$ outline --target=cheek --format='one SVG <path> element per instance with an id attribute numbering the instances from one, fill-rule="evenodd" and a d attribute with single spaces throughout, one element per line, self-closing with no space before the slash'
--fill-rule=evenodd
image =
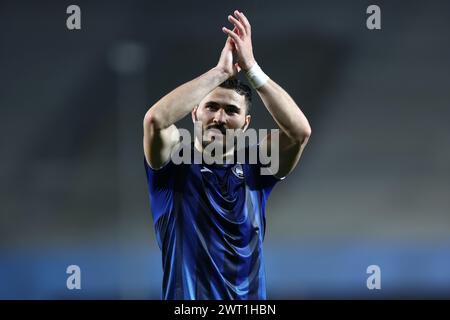
<path id="1" fill-rule="evenodd" d="M 208 123 L 208 122 L 211 117 L 209 113 L 204 111 L 202 112 L 197 112 L 197 121 L 199 121 L 203 123 L 203 124 Z"/>
<path id="2" fill-rule="evenodd" d="M 233 117 L 231 118 L 230 119 L 230 124 L 232 124 L 233 128 L 242 128 L 245 124 L 245 118 L 239 117 Z"/>

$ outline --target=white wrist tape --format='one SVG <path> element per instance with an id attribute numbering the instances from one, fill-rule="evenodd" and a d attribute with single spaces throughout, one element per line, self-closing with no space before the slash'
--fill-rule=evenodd
<path id="1" fill-rule="evenodd" d="M 254 89 L 257 89 L 263 86 L 269 79 L 269 77 L 265 74 L 257 63 L 256 63 L 246 72 L 246 76 L 251 85 Z"/>

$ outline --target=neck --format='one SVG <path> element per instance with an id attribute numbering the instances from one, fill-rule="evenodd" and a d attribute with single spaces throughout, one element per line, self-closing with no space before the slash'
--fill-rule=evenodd
<path id="1" fill-rule="evenodd" d="M 197 137 L 196 139 L 195 137 L 194 147 L 198 152 L 202 154 L 202 156 L 211 157 L 211 153 L 204 149 L 202 144 Z M 225 152 L 223 153 L 222 157 L 223 163 L 226 163 L 226 159 L 228 158 L 233 159 L 234 157 L 234 155 L 235 147 L 233 146 Z"/>

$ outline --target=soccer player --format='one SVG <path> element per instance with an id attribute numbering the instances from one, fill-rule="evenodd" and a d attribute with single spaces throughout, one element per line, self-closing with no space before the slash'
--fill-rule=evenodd
<path id="1" fill-rule="evenodd" d="M 272 188 L 295 168 L 311 134 L 311 128 L 305 116 L 290 96 L 261 70 L 253 55 L 250 24 L 244 13 L 236 11 L 227 17 L 233 28 L 221 28 L 227 37 L 217 65 L 205 73 L 173 90 L 153 105 L 145 114 L 143 144 L 145 156 L 145 163 L 153 220 L 158 244 L 162 252 L 163 276 L 162 299 L 266 299 L 266 293 L 263 245 L 265 230 L 265 205 Z M 176 164 L 170 154 L 180 145 L 180 132 L 174 124 L 190 113 L 194 123 L 201 123 L 203 135 L 195 137 L 192 147 L 194 153 L 204 153 L 210 143 L 225 143 L 226 129 L 238 129 L 247 130 L 250 122 L 251 89 L 235 78 L 242 70 L 279 127 L 278 141 L 279 159 L 278 170 L 267 175 L 261 173 L 262 164 L 237 163 L 227 164 L 186 163 Z M 268 134 L 256 147 L 270 152 L 272 134 Z M 236 152 L 234 144 L 224 147 L 224 153 Z"/>

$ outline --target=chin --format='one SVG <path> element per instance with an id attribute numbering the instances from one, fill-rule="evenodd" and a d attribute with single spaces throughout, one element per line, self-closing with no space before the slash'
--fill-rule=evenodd
<path id="1" fill-rule="evenodd" d="M 204 147 L 214 142 L 214 143 L 219 145 L 224 146 L 225 142 L 225 136 L 221 134 L 217 133 L 207 133 L 203 138 L 203 145 Z"/>
<path id="2" fill-rule="evenodd" d="M 204 139 L 209 142 L 218 141 L 216 142 L 221 142 L 225 141 L 225 135 L 222 134 L 218 132 L 208 132 L 204 135 Z"/>

